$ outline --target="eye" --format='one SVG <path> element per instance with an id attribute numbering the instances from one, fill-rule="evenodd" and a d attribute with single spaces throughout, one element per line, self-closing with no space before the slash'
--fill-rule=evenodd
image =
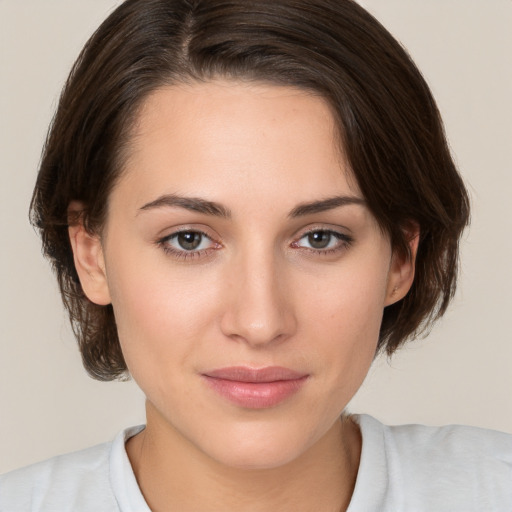
<path id="1" fill-rule="evenodd" d="M 182 249 L 186 251 L 200 250 L 206 248 L 202 246 L 204 246 L 207 238 L 203 233 L 190 231 L 191 232 L 186 231 L 175 234 L 168 241 L 168 243 L 174 242 L 176 248 Z"/>
<path id="2" fill-rule="evenodd" d="M 297 241 L 292 244 L 295 247 L 310 249 L 319 252 L 331 252 L 343 249 L 352 243 L 352 238 L 345 234 L 330 230 L 314 230 L 305 234 Z"/>
<path id="3" fill-rule="evenodd" d="M 216 249 L 219 245 L 203 232 L 194 230 L 182 230 L 167 236 L 158 241 L 158 243 L 166 252 L 178 257 L 198 257 L 209 251 L 211 249 Z"/>
<path id="4" fill-rule="evenodd" d="M 334 238 L 332 233 L 327 231 L 314 231 L 316 232 L 309 233 L 303 238 L 307 238 L 307 242 L 313 249 L 325 249 L 330 248 L 330 244 L 331 244 Z"/>

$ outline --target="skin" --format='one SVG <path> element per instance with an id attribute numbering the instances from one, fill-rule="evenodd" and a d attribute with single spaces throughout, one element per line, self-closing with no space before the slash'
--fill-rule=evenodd
<path id="1" fill-rule="evenodd" d="M 152 94 L 142 107 L 121 179 L 110 195 L 107 221 L 100 236 L 89 235 L 80 225 L 69 228 L 76 266 L 86 295 L 97 304 L 113 304 L 122 347 L 130 372 L 147 397 L 147 429 L 127 442 L 127 451 L 142 492 L 152 510 L 345 511 L 354 488 L 361 446 L 359 429 L 341 414 L 363 381 L 374 357 L 384 307 L 402 298 L 412 285 L 416 236 L 411 237 L 412 260 L 397 256 L 369 211 L 337 143 L 333 116 L 322 98 L 290 87 L 220 81 L 164 88 Z M 308 375 L 299 392 L 273 407 L 250 409 L 232 403 L 206 385 L 201 375 L 213 369 L 234 366 L 257 368 L 278 365 Z M 203 199 L 219 204 L 227 216 L 195 211 L 162 199 L 166 195 Z M 351 197 L 352 203 L 296 215 L 298 206 L 326 200 L 335 196 Z M 203 232 L 199 250 L 184 250 L 175 231 Z M 312 245 L 311 230 L 328 241 L 324 248 Z"/>

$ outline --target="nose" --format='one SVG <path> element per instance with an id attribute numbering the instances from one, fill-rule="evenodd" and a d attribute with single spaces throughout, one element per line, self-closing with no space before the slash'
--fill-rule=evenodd
<path id="1" fill-rule="evenodd" d="M 264 347 L 274 343 L 281 342 L 292 336 L 298 326 L 293 306 L 293 294 L 288 282 L 287 274 L 282 265 L 278 265 L 274 256 L 268 253 L 264 254 L 259 253 L 240 258 L 230 270 L 228 291 L 229 295 L 221 320 L 221 329 L 225 335 L 235 340 L 243 342 L 253 347 Z"/>

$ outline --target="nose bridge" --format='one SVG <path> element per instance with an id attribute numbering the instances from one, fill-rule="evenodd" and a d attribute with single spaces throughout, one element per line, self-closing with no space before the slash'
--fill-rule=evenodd
<path id="1" fill-rule="evenodd" d="M 231 269 L 230 282 L 231 296 L 224 314 L 222 325 L 225 334 L 238 339 L 242 339 L 247 343 L 254 346 L 267 344 L 290 336 L 295 328 L 295 319 L 291 297 L 287 293 L 286 276 L 278 255 L 271 249 L 259 247 L 259 249 L 244 251 L 237 256 L 236 261 Z"/>

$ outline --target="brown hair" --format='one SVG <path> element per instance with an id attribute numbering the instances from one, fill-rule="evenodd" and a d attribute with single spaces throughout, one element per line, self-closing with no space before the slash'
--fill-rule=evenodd
<path id="1" fill-rule="evenodd" d="M 352 0 L 127 0 L 108 17 L 87 43 L 74 66 L 65 87 L 48 136 L 31 205 L 31 219 L 41 232 L 44 252 L 53 264 L 87 372 L 99 380 L 111 380 L 126 375 L 126 366 L 120 348 L 112 306 L 98 306 L 85 297 L 75 269 L 67 229 L 67 207 L 73 199 L 85 204 L 82 220 L 89 231 L 99 233 L 104 222 L 109 194 L 123 167 L 122 156 L 140 106 L 149 93 L 162 86 L 180 82 L 203 81 L 218 77 L 261 81 L 298 87 L 316 92 L 329 102 L 338 122 L 343 147 L 355 177 L 373 215 L 390 237 L 393 248 L 407 255 L 408 247 L 405 225 L 414 221 L 421 231 L 414 284 L 405 299 L 385 308 L 378 347 L 390 354 L 408 338 L 422 332 L 444 312 L 455 291 L 459 238 L 468 221 L 469 209 L 467 193 L 451 158 L 437 106 L 424 79 L 404 49 L 372 16 Z"/>

